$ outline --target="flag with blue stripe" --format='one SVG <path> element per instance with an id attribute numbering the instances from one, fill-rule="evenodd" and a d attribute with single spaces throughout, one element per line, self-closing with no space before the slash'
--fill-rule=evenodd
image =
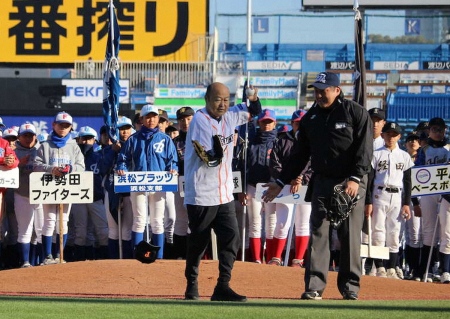
<path id="1" fill-rule="evenodd" d="M 119 63 L 118 58 L 120 42 L 120 31 L 116 16 L 112 2 L 110 2 L 109 9 L 109 25 L 108 38 L 105 57 L 103 81 L 103 114 L 104 122 L 109 128 L 109 135 L 114 144 L 118 139 L 118 128 L 117 128 L 119 104 L 119 99 L 121 88 L 119 82 Z"/>

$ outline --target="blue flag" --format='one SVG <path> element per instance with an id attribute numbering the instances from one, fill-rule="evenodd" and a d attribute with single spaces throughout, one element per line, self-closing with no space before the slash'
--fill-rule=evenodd
<path id="1" fill-rule="evenodd" d="M 118 131 L 117 124 L 118 120 L 119 98 L 121 88 L 119 82 L 119 63 L 118 59 L 120 36 L 120 32 L 119 27 L 115 13 L 114 8 L 111 3 L 109 7 L 109 27 L 104 66 L 103 85 L 103 116 L 105 125 L 109 127 L 109 135 L 114 144 L 118 139 Z"/>
<path id="2" fill-rule="evenodd" d="M 361 13 L 358 9 L 358 3 L 356 0 L 354 9 L 355 13 L 355 33 L 354 37 L 355 41 L 355 58 L 354 81 L 354 95 L 353 100 L 364 107 L 367 107 L 366 102 L 367 99 L 366 94 L 366 74 L 364 53 L 362 19 Z"/>

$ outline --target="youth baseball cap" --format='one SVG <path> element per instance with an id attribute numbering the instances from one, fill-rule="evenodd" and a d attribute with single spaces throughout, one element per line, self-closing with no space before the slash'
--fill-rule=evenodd
<path id="1" fill-rule="evenodd" d="M 260 121 L 268 119 L 274 121 L 276 121 L 275 111 L 268 109 L 264 109 L 262 112 L 258 117 L 258 121 Z"/>
<path id="2" fill-rule="evenodd" d="M 163 120 L 169 121 L 169 119 L 167 111 L 159 109 L 158 110 L 158 114 L 160 118 L 161 119 L 165 119 Z"/>
<path id="3" fill-rule="evenodd" d="M 54 122 L 59 124 L 60 123 L 67 123 L 71 125 L 73 124 L 73 120 L 71 115 L 63 111 L 64 112 L 59 112 L 56 116 Z"/>
<path id="4" fill-rule="evenodd" d="M 91 136 L 97 139 L 97 132 L 92 128 L 88 126 L 85 126 L 81 127 L 78 133 L 78 137 L 82 137 Z"/>
<path id="5" fill-rule="evenodd" d="M 300 121 L 302 117 L 306 114 L 306 111 L 305 111 L 301 109 L 294 111 L 292 115 L 291 121 L 296 122 Z"/>
<path id="6" fill-rule="evenodd" d="M 317 75 L 315 82 L 309 85 L 308 84 L 308 88 L 312 88 L 313 87 L 323 90 L 328 87 L 332 86 L 336 87 L 340 85 L 340 81 L 338 75 L 334 73 L 330 72 L 322 72 Z"/>
<path id="7" fill-rule="evenodd" d="M 183 107 L 177 110 L 176 115 L 177 120 L 181 119 L 181 118 L 189 116 L 193 116 L 195 113 L 195 112 L 191 107 L 185 106 L 187 107 Z"/>
<path id="8" fill-rule="evenodd" d="M 429 122 L 425 121 L 422 121 L 416 126 L 415 131 L 422 131 L 429 128 Z"/>
<path id="9" fill-rule="evenodd" d="M 133 127 L 131 119 L 125 116 L 121 116 L 123 117 L 120 117 L 117 123 L 117 127 L 120 128 L 127 126 Z"/>
<path id="10" fill-rule="evenodd" d="M 21 135 L 27 133 L 31 133 L 36 135 L 36 129 L 34 125 L 30 123 L 25 123 L 21 125 L 19 129 L 18 135 Z"/>
<path id="11" fill-rule="evenodd" d="M 281 126 L 277 129 L 278 134 L 279 133 L 281 133 L 290 131 L 293 128 L 289 125 L 286 124 Z"/>
<path id="12" fill-rule="evenodd" d="M 428 127 L 436 126 L 443 127 L 447 127 L 444 120 L 443 119 L 439 117 L 435 117 L 435 118 L 430 119 Z"/>
<path id="13" fill-rule="evenodd" d="M 380 108 L 371 108 L 368 112 L 371 117 L 377 117 L 383 120 L 387 119 L 386 118 L 386 115 L 384 110 Z"/>
<path id="14" fill-rule="evenodd" d="M 5 127 L 4 122 L 3 124 L 3 120 L 0 116 L 0 127 Z"/>
<path id="15" fill-rule="evenodd" d="M 149 114 L 149 113 L 153 113 L 159 115 L 158 108 L 154 105 L 148 104 L 144 106 L 143 107 L 140 112 L 141 116 L 143 117 Z"/>
<path id="16" fill-rule="evenodd" d="M 395 133 L 400 134 L 402 133 L 402 129 L 401 128 L 397 123 L 393 122 L 388 122 L 383 126 L 382 131 L 384 133 L 386 133 L 392 131 L 397 132 Z"/>
<path id="17" fill-rule="evenodd" d="M 419 140 L 420 138 L 420 136 L 414 131 L 410 133 L 409 133 L 407 137 L 406 138 L 406 142 L 410 141 L 411 140 Z"/>
<path id="18" fill-rule="evenodd" d="M 1 137 L 5 138 L 12 137 L 16 138 L 18 137 L 18 133 L 15 129 L 11 128 L 8 128 L 3 131 L 3 136 Z"/>

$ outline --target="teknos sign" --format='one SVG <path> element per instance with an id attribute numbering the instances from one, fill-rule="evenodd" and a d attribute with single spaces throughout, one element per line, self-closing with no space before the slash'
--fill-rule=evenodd
<path id="1" fill-rule="evenodd" d="M 61 84 L 66 86 L 66 96 L 62 98 L 62 103 L 102 103 L 103 99 L 103 80 L 72 79 L 63 79 Z M 119 103 L 129 103 L 130 99 L 129 91 L 129 80 L 120 80 L 121 91 L 120 92 Z"/>

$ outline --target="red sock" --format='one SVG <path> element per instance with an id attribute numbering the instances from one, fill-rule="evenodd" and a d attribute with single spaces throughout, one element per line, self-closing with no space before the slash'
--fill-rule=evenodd
<path id="1" fill-rule="evenodd" d="M 249 241 L 249 246 L 252 253 L 253 260 L 251 261 L 255 261 L 257 260 L 262 261 L 260 256 L 261 254 L 261 238 L 251 238 L 250 236 Z"/>
<path id="2" fill-rule="evenodd" d="M 295 255 L 295 259 L 299 259 L 300 260 L 305 258 L 305 253 L 308 246 L 309 238 L 309 236 L 296 236 L 295 239 L 295 246 L 296 250 Z"/>
<path id="3" fill-rule="evenodd" d="M 280 259 L 287 240 L 285 237 L 285 239 L 273 238 L 273 242 L 272 245 L 273 245 L 272 249 L 273 255 L 271 256 Z"/>
<path id="4" fill-rule="evenodd" d="M 267 239 L 266 237 L 266 243 L 265 241 L 266 246 L 265 253 L 265 257 L 266 263 L 271 260 L 274 255 L 273 252 L 273 243 L 274 239 Z"/>

